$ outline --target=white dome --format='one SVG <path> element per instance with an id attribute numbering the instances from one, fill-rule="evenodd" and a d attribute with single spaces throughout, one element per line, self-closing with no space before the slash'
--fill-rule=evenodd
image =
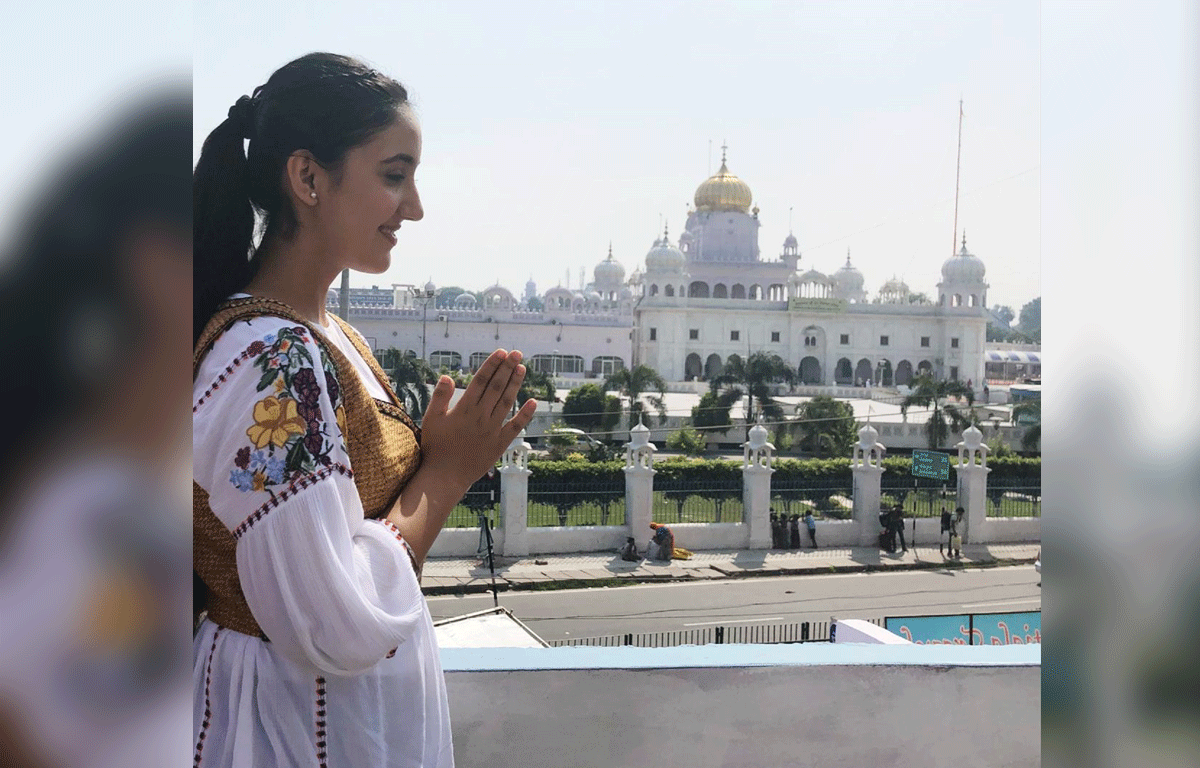
<path id="1" fill-rule="evenodd" d="M 645 260 L 647 272 L 682 273 L 687 259 L 682 252 L 670 244 L 668 239 L 664 236 L 662 240 L 656 240 L 652 249 L 648 252 Z"/>
<path id="2" fill-rule="evenodd" d="M 477 303 L 475 296 L 470 293 L 466 293 L 464 292 L 455 298 L 454 303 L 455 307 L 465 308 L 470 307 L 475 307 Z"/>
<path id="3" fill-rule="evenodd" d="M 434 283 L 432 281 L 425 283 L 424 290 L 427 293 L 433 293 L 436 287 Z"/>
<path id="4" fill-rule="evenodd" d="M 586 300 L 589 302 L 600 302 L 602 299 L 601 295 L 597 291 L 593 290 L 586 293 Z"/>
<path id="5" fill-rule="evenodd" d="M 598 288 L 614 289 L 625 281 L 625 271 L 622 265 L 613 260 L 612 253 L 610 245 L 608 257 L 594 268 L 594 282 Z"/>
<path id="6" fill-rule="evenodd" d="M 861 272 L 851 265 L 850 258 L 848 254 L 845 265 L 838 269 L 834 276 L 834 278 L 839 288 L 850 292 L 861 291 L 864 285 L 864 277 Z"/>
<path id="7" fill-rule="evenodd" d="M 946 260 L 943 264 L 941 270 L 943 281 L 947 283 L 982 283 L 985 277 L 986 269 L 982 260 L 967 251 L 965 238 L 964 234 L 962 247 L 958 254 Z"/>
<path id="8" fill-rule="evenodd" d="M 911 292 L 907 284 L 898 278 L 894 277 L 884 283 L 879 290 L 879 298 L 886 303 L 902 303 L 906 301 Z"/>
<path id="9" fill-rule="evenodd" d="M 633 298 L 633 293 L 632 289 L 628 286 L 623 286 L 618 294 L 620 299 L 625 300 Z"/>
<path id="10" fill-rule="evenodd" d="M 798 283 L 810 283 L 827 284 L 831 281 L 826 275 L 814 269 L 810 269 L 798 276 Z"/>
<path id="11" fill-rule="evenodd" d="M 783 244 L 784 248 L 798 248 L 798 242 L 794 235 L 790 233 L 785 239 Z"/>

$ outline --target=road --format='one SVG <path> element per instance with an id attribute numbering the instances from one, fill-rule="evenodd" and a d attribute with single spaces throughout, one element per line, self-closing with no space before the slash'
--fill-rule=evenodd
<path id="1" fill-rule="evenodd" d="M 881 618 L 885 616 L 1041 610 L 1040 577 L 1030 565 L 996 568 L 774 577 L 541 592 L 500 592 L 500 603 L 545 640 L 617 634 L 687 630 L 707 626 L 743 624 L 784 624 L 805 621 L 827 621 L 831 618 Z M 493 607 L 492 595 L 428 597 L 428 604 L 435 621 Z"/>

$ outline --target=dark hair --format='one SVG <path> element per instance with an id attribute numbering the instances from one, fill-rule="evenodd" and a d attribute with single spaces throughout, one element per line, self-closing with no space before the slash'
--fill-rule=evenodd
<path id="1" fill-rule="evenodd" d="M 329 53 L 309 53 L 281 67 L 249 96 L 241 96 L 229 111 L 228 117 L 207 136 L 193 174 L 194 247 L 193 324 L 195 342 L 218 305 L 229 295 L 245 287 L 258 268 L 254 238 L 256 212 L 260 220 L 260 243 L 277 238 L 286 240 L 294 234 L 297 219 L 282 185 L 287 159 L 298 150 L 306 150 L 336 178 L 346 152 L 365 143 L 394 122 L 397 109 L 409 100 L 404 86 L 353 58 Z"/>

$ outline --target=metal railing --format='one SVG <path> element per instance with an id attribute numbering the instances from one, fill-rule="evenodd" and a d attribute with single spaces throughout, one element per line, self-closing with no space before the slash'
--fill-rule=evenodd
<path id="1" fill-rule="evenodd" d="M 809 508 L 813 509 L 815 517 L 830 519 L 851 519 L 853 509 L 853 489 L 845 486 L 820 486 L 771 484 L 771 510 L 777 513 L 788 515 L 798 514 L 803 515 Z"/>
<path id="2" fill-rule="evenodd" d="M 670 647 L 687 645 L 736 644 L 774 644 L 820 642 L 830 642 L 830 621 L 806 621 L 788 624 L 739 625 L 707 627 L 694 629 L 651 633 L 631 633 L 584 638 L 574 638 L 548 641 L 551 646 L 648 647 Z M 871 623 L 882 626 L 884 619 L 870 619 Z"/>
<path id="3" fill-rule="evenodd" d="M 987 517 L 1040 517 L 1041 507 L 1041 484 L 1034 485 L 1026 481 L 997 481 L 988 483 L 987 492 L 988 503 L 987 508 Z"/>
<path id="4" fill-rule="evenodd" d="M 531 484 L 528 496 L 527 525 L 531 527 L 562 526 L 620 526 L 625 524 L 625 484 L 623 480 L 617 482 L 538 484 Z"/>
<path id="5" fill-rule="evenodd" d="M 655 523 L 738 523 L 744 520 L 743 483 L 740 477 L 733 480 L 716 480 L 707 482 L 655 480 L 652 518 Z"/>

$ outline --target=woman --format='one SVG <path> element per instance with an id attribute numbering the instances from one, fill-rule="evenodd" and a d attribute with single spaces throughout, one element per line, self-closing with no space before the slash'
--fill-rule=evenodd
<path id="1" fill-rule="evenodd" d="M 401 223 L 424 216 L 413 175 L 421 159 L 421 133 L 402 85 L 353 59 L 316 52 L 286 64 L 250 97 L 242 96 L 206 140 L 194 174 L 195 256 L 193 434 L 193 563 L 203 585 L 206 615 L 194 638 L 195 766 L 453 766 L 446 691 L 430 615 L 419 586 L 420 566 L 452 509 L 532 418 L 535 400 L 505 421 L 525 374 L 520 352 L 498 350 L 488 358 L 455 408 L 448 408 L 454 385 L 441 376 L 419 428 L 405 412 L 361 336 L 323 309 L 330 284 L 345 267 L 375 273 L 386 271 Z M 262 237 L 252 243 L 256 212 Z"/>

